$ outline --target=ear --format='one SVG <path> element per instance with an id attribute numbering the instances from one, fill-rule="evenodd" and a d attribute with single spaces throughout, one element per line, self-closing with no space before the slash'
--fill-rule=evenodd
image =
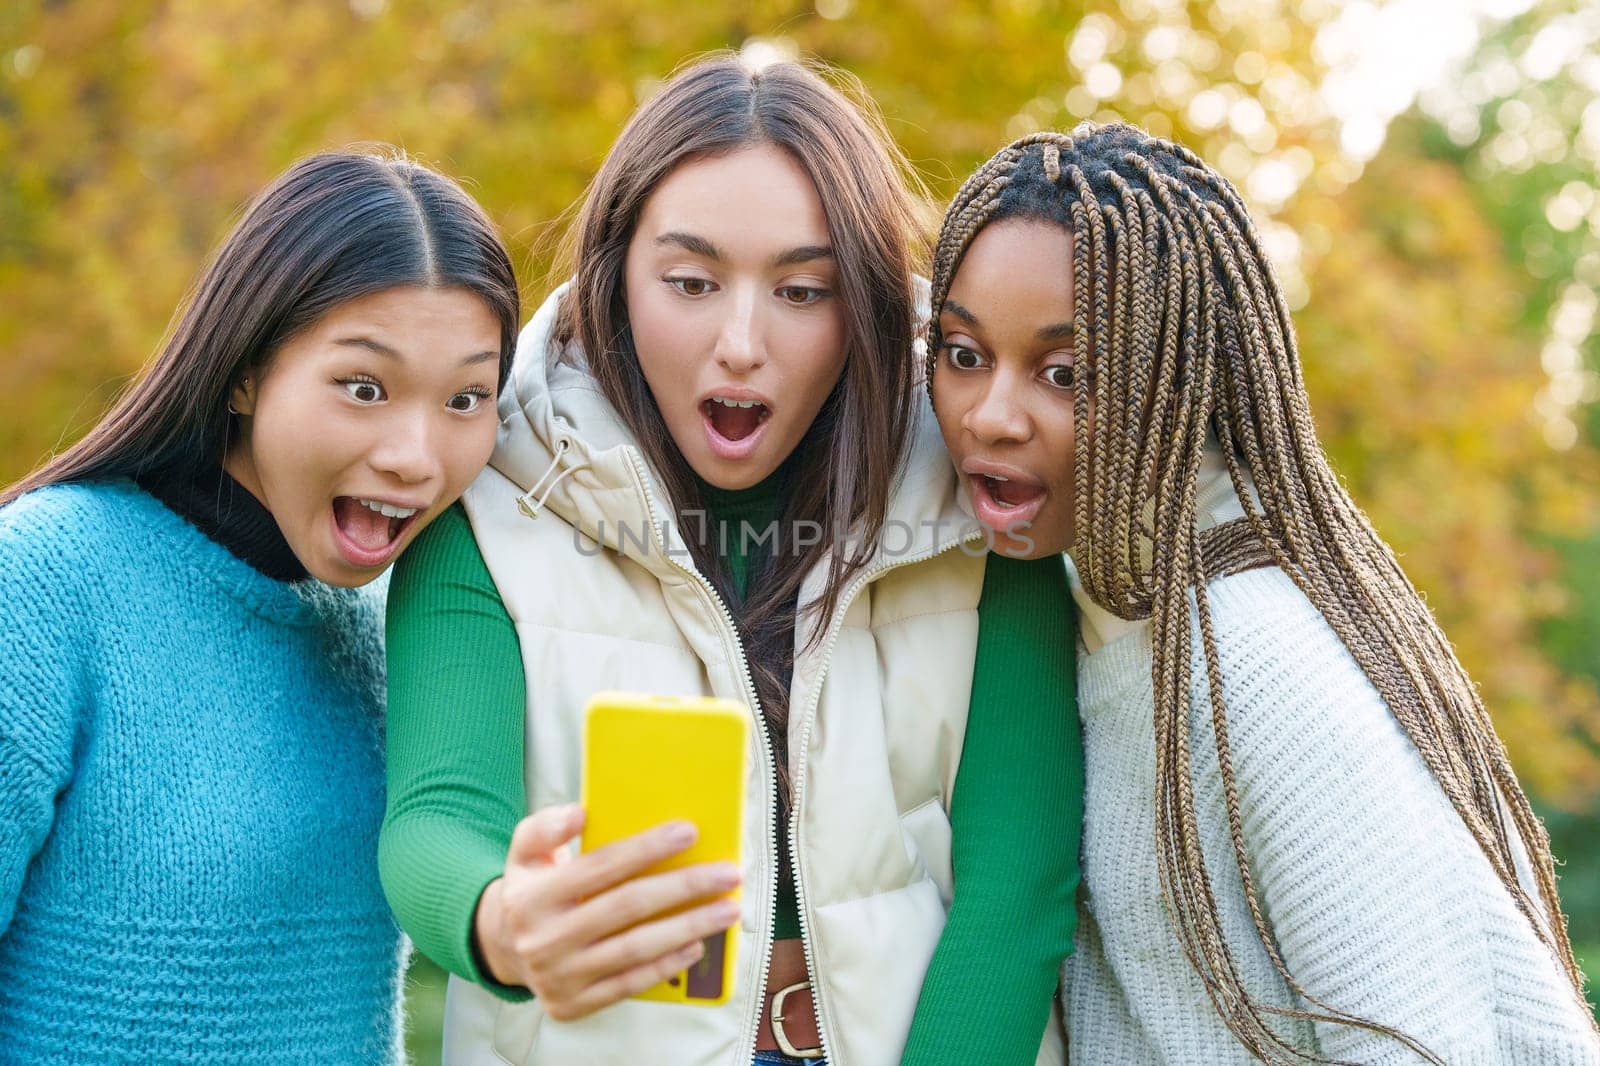
<path id="1" fill-rule="evenodd" d="M 237 415 L 248 416 L 253 414 L 256 399 L 258 383 L 254 375 L 246 374 L 235 383 L 229 394 L 228 407 L 230 412 Z"/>

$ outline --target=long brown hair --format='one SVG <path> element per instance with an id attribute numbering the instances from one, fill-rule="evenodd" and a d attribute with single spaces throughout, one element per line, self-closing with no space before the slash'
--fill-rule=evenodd
<path id="1" fill-rule="evenodd" d="M 805 573 L 827 557 L 828 579 L 816 611 L 826 619 L 850 579 L 864 564 L 885 519 L 891 485 L 903 456 L 914 396 L 914 306 L 911 282 L 917 227 L 912 175 L 864 94 L 834 87 L 816 68 L 785 61 L 753 71 L 732 56 L 716 56 L 683 68 L 632 116 L 585 193 L 566 253 L 575 277 L 562 306 L 560 339 L 577 341 L 601 390 L 637 436 L 644 454 L 663 481 L 696 566 L 719 589 L 741 628 L 758 696 L 776 748 L 781 796 L 789 791 L 786 751 L 788 692 L 783 679 L 792 665 L 797 596 Z M 754 144 L 771 144 L 794 156 L 813 181 L 825 211 L 847 326 L 847 352 L 840 380 L 789 460 L 781 529 L 787 532 L 800 523 L 823 531 L 819 544 L 774 552 L 743 599 L 730 595 L 731 574 L 704 522 L 683 520 L 704 510 L 697 479 L 674 443 L 643 375 L 631 333 L 623 279 L 626 253 L 645 202 L 666 176 L 685 162 L 730 152 Z"/>
<path id="2" fill-rule="evenodd" d="M 1433 617 L 1383 541 L 1337 479 L 1315 435 L 1288 308 L 1242 201 L 1233 187 L 1189 150 L 1122 124 L 1027 136 L 1003 149 L 966 181 L 949 209 L 934 256 L 933 326 L 962 256 L 981 227 L 1005 217 L 1031 218 L 1062 225 L 1072 236 L 1076 378 L 1075 564 L 1093 601 L 1125 620 L 1151 618 L 1157 782 L 1157 843 L 1162 891 L 1182 947 L 1224 1021 L 1245 1047 L 1266 1062 L 1328 1061 L 1293 1047 L 1266 1017 L 1276 1015 L 1356 1026 L 1384 1033 L 1435 1064 L 1439 1058 L 1406 1034 L 1317 1001 L 1288 972 L 1265 918 L 1246 852 L 1206 582 L 1250 551 L 1283 570 L 1318 609 L 1383 698 L 1539 939 L 1550 948 L 1582 1000 L 1583 977 L 1574 959 L 1557 893 L 1548 838 L 1513 772 L 1480 697 Z M 1195 598 L 1233 855 L 1257 934 L 1275 969 L 1311 1010 L 1263 1005 L 1244 988 L 1207 877 L 1190 773 L 1191 590 Z M 1196 481 L 1208 435 L 1219 442 L 1247 518 L 1206 536 L 1197 531 Z M 1509 821 L 1532 860 L 1538 903 L 1517 878 Z"/>
<path id="3" fill-rule="evenodd" d="M 500 325 L 500 381 L 503 386 L 514 350 L 520 300 L 510 259 L 492 224 L 479 206 L 453 181 L 382 145 L 369 150 L 322 153 L 300 160 L 258 195 L 220 246 L 175 321 L 169 337 L 143 373 L 84 438 L 0 495 L 0 505 L 47 484 L 183 469 L 222 462 L 235 426 L 227 408 L 229 392 L 243 374 L 261 370 L 284 342 L 345 301 L 397 286 L 460 287 L 482 298 Z"/>

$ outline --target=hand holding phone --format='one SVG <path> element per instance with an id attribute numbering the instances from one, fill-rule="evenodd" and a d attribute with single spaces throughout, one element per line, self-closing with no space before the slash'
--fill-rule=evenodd
<path id="1" fill-rule="evenodd" d="M 703 863 L 640 876 L 652 868 L 690 850 L 698 835 L 694 825 L 677 820 L 638 832 L 572 858 L 566 846 L 585 829 L 584 809 L 570 805 L 541 809 L 518 823 L 501 877 L 490 883 L 480 898 L 474 919 L 475 940 L 490 976 L 504 985 L 530 988 L 549 1017 L 570 1021 L 660 984 L 695 964 L 704 953 L 703 941 L 738 921 L 738 901 L 718 897 L 738 887 L 738 866 L 723 862 Z"/>
<path id="2" fill-rule="evenodd" d="M 582 791 L 588 821 L 583 836 L 584 853 L 607 848 L 665 820 L 684 821 L 699 831 L 691 848 L 658 860 L 648 872 L 663 876 L 676 868 L 706 862 L 741 863 L 748 768 L 750 711 L 745 704 L 726 699 L 603 692 L 590 699 L 586 715 Z M 706 937 L 703 958 L 637 994 L 640 998 L 670 1003 L 712 1005 L 725 1002 L 732 990 L 738 938 L 725 927 Z"/>

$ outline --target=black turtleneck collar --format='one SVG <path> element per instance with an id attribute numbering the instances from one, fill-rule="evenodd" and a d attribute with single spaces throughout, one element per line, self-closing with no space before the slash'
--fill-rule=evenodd
<path id="1" fill-rule="evenodd" d="M 273 516 L 246 488 L 217 465 L 197 470 L 160 470 L 141 474 L 135 479 L 141 487 L 218 544 L 262 574 L 274 580 L 292 582 L 308 578 L 308 573 L 291 549 Z"/>

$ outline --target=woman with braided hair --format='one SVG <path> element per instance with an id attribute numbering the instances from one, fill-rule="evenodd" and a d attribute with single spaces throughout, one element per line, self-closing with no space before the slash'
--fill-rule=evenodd
<path id="1" fill-rule="evenodd" d="M 935 254 L 928 380 L 940 425 L 977 515 L 1013 556 L 1069 553 L 1081 632 L 1078 685 L 1086 768 L 1082 914 L 1062 993 L 1076 1063 L 1600 1063 L 1600 1050 L 1559 906 L 1548 839 L 1516 779 L 1480 698 L 1426 606 L 1333 471 L 1315 436 L 1287 307 L 1238 193 L 1191 152 L 1122 124 L 1027 136 L 1002 150 L 965 182 L 947 213 Z"/>

